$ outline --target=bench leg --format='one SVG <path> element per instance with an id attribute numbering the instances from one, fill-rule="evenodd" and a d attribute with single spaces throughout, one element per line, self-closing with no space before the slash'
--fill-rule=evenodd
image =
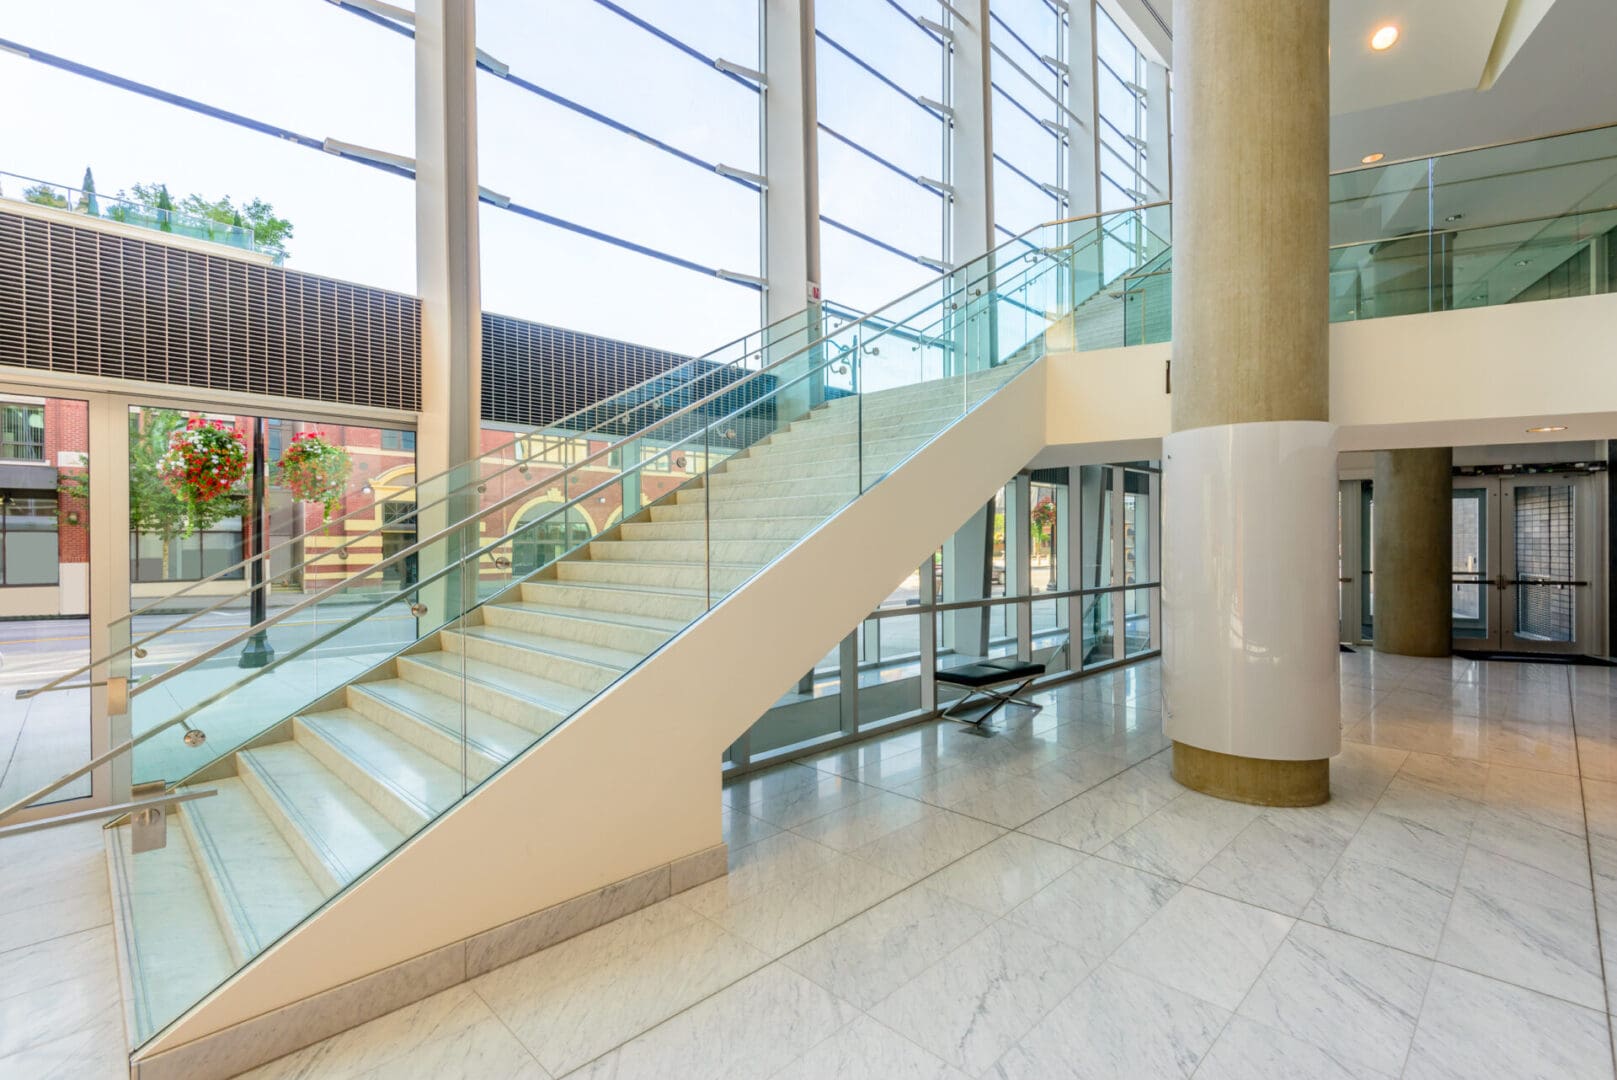
<path id="1" fill-rule="evenodd" d="M 1021 681 L 1010 692 L 991 688 L 972 688 L 959 700 L 952 704 L 940 714 L 940 718 L 952 720 L 968 725 L 980 733 L 984 733 L 986 723 L 994 714 L 1009 704 L 1017 704 L 1041 712 L 1044 705 L 1024 700 L 1020 696 L 1035 682 L 1036 676 Z M 958 718 L 953 714 L 965 707 L 979 696 L 993 700 L 994 704 L 980 716 L 973 719 Z"/>

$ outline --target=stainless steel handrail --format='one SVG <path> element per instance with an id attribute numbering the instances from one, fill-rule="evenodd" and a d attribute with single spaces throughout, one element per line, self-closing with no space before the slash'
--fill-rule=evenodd
<path id="1" fill-rule="evenodd" d="M 525 491 L 510 495 L 491 505 L 483 508 L 425 540 L 420 541 L 369 567 L 353 577 L 340 582 L 289 606 L 221 643 L 143 683 L 132 692 L 137 693 L 216 655 L 223 650 L 349 586 L 351 582 L 400 561 L 407 556 L 518 500 L 527 498 L 529 493 Z M 724 396 L 731 394 L 766 374 L 806 354 L 821 343 L 823 337 L 751 372 L 737 381 L 685 406 L 627 437 L 565 467 L 562 471 L 545 478 L 546 485 L 554 484 L 593 463 L 606 458 L 629 443 L 638 441 Z M 875 318 L 879 313 L 911 299 L 936 283 L 954 277 L 973 264 L 983 264 L 986 268 L 980 276 L 956 287 L 955 292 L 966 290 L 972 284 L 993 276 L 994 272 L 991 256 L 1036 231 L 1054 225 L 1134 213 L 1158 204 L 1102 212 L 1033 227 L 962 268 L 943 274 L 873 312 L 867 313 L 839 328 L 835 333 L 842 334 Z M 53 690 L 67 681 L 110 661 L 123 653 L 139 649 L 162 634 L 204 612 L 198 612 L 138 641 L 134 641 L 103 657 L 31 690 L 18 690 L 15 696 L 22 701 Z M 749 402 L 747 408 L 755 407 L 757 402 Z M 419 521 L 420 513 L 418 509 L 414 514 Z"/>
<path id="2" fill-rule="evenodd" d="M 500 537 L 453 561 L 422 579 L 379 601 L 318 637 L 286 653 L 280 654 L 263 668 L 255 669 L 255 677 L 297 657 L 320 645 L 342 631 L 410 594 L 467 565 L 475 565 L 523 532 L 536 528 L 558 514 L 592 497 L 633 472 L 645 469 L 652 459 L 645 459 L 558 505 L 542 518 L 520 524 Z M 201 733 L 187 722 L 190 717 L 233 692 L 237 686 L 227 686 L 175 716 L 112 749 L 21 801 L 0 811 L 0 820 L 135 747 L 176 725 L 185 726 L 188 738 L 195 734 L 199 745 L 202 739 Z M 194 667 L 266 627 L 320 601 L 332 593 L 348 587 L 349 582 L 338 583 L 279 612 L 273 617 L 153 677 L 131 691 L 131 696 L 152 688 Z M 463 531 L 474 522 L 527 495 L 518 493 L 445 528 L 435 535 L 366 568 L 352 580 L 357 580 L 395 564 L 411 554 L 455 533 Z M 830 358 L 788 382 L 776 386 L 760 398 L 704 425 L 701 430 L 670 446 L 662 453 L 672 453 L 675 446 L 694 440 L 699 435 L 707 442 L 714 429 L 771 397 L 777 396 L 837 362 L 837 358 Z M 689 405 L 652 426 L 660 427 L 720 397 L 734 387 Z M 752 374 L 758 376 L 809 351 L 811 346 L 771 364 Z M 555 480 L 587 464 L 588 460 L 578 463 L 551 479 Z M 1051 254 L 1060 254 L 1078 247 L 1080 242 L 1075 242 Z M 846 325 L 853 326 L 865 323 L 874 312 Z M 1012 275 L 1013 279 L 1031 274 L 1031 269 L 1024 269 Z M 891 332 L 898 323 L 876 333 L 875 338 Z M 644 433 L 622 441 L 626 443 L 642 437 Z M 603 456 L 615 447 L 600 452 L 592 458 Z M 958 287 L 956 292 L 970 288 L 967 284 Z M 1133 212 L 1123 210 L 1106 213 L 1119 214 Z M 703 475 L 711 474 L 710 464 Z M 466 609 L 479 606 L 481 600 Z"/>
<path id="3" fill-rule="evenodd" d="M 1414 156 L 1390 161 L 1384 160 L 1331 171 L 1330 176 L 1346 175 L 1377 170 L 1394 166 L 1473 153 L 1480 151 L 1531 143 L 1602 130 L 1617 129 L 1617 125 L 1606 123 L 1563 130 L 1541 135 L 1535 135 Z"/>
<path id="4" fill-rule="evenodd" d="M 554 507 L 544 517 L 523 523 L 508 532 L 365 608 L 318 636 L 289 651 L 278 654 L 270 663 L 253 671 L 255 678 L 312 650 L 361 621 L 467 565 L 480 563 L 484 557 L 526 532 L 598 494 L 632 472 L 645 469 L 653 459 L 645 459 Z M 468 528 L 474 518 L 466 518 L 364 570 L 348 582 L 339 583 L 278 613 L 275 617 L 165 671 L 131 690 L 132 697 L 196 666 L 271 624 L 323 599 L 329 593 L 347 588 L 350 582 L 376 572 L 445 537 Z M 134 737 L 0 811 L 0 821 L 178 724 L 201 745 L 201 732 L 187 723 L 191 717 L 234 692 L 237 685 L 225 686 L 171 718 Z M 700 436 L 706 441 L 709 432 L 771 397 L 779 395 L 839 361 L 835 357 L 772 389 L 762 397 L 704 425 L 702 429 L 666 449 L 665 453 Z M 526 495 L 519 492 L 475 516 L 480 517 Z M 877 332 L 876 338 L 891 331 L 891 327 Z M 1014 276 L 1023 276 L 1031 271 L 1023 270 Z"/>

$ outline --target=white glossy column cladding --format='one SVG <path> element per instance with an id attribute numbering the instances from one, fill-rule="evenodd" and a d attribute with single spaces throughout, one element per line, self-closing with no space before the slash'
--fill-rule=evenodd
<path id="1" fill-rule="evenodd" d="M 1170 434 L 1164 441 L 1163 585 L 1162 589 L 1165 731 L 1175 741 L 1226 754 L 1274 760 L 1314 760 L 1332 757 L 1340 750 L 1336 592 L 1308 585 L 1335 577 L 1337 456 L 1334 425 L 1318 421 L 1278 421 L 1205 427 Z"/>

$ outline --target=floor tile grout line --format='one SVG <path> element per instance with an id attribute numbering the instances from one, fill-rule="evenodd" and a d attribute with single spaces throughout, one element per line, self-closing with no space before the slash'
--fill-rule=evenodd
<path id="1" fill-rule="evenodd" d="M 511 1027 L 506 1019 L 481 993 L 475 985 L 470 985 L 476 980 L 467 980 L 468 989 L 489 1012 L 547 1077 L 554 1077 L 550 1070 L 539 1060 L 536 1053 Z"/>
<path id="2" fill-rule="evenodd" d="M 1607 1031 L 1607 1044 L 1614 1075 L 1617 1075 L 1617 1035 L 1611 1010 L 1611 990 L 1601 928 L 1600 895 L 1595 863 L 1593 832 L 1589 824 L 1588 796 L 1582 759 L 1582 744 L 1577 731 L 1577 696 L 1572 685 L 1573 670 L 1569 665 L 1566 675 L 1573 736 L 1574 756 L 1577 767 L 1580 809 L 1583 814 L 1585 850 L 1588 863 L 1591 900 L 1593 910 L 1596 957 L 1599 964 L 1602 990 L 1604 996 L 1602 1012 L 1605 1016 Z"/>

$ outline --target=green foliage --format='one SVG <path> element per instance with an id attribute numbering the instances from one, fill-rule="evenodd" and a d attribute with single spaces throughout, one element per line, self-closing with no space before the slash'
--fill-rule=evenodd
<path id="1" fill-rule="evenodd" d="M 80 197 L 75 209 L 78 212 L 93 216 L 100 216 L 100 209 L 92 169 L 87 165 L 83 178 Z"/>
<path id="2" fill-rule="evenodd" d="M 38 205 L 65 210 L 69 208 L 69 202 L 67 197 L 48 185 L 44 184 L 37 184 L 25 189 L 23 196 L 24 200 Z"/>
<path id="3" fill-rule="evenodd" d="M 220 520 L 243 514 L 246 508 L 245 492 L 235 491 L 206 503 L 202 514 L 164 479 L 162 468 L 163 460 L 168 453 L 173 435 L 187 426 L 187 419 L 179 411 L 147 408 L 131 414 L 129 425 L 130 455 L 130 526 L 133 531 L 159 536 L 165 543 L 196 528 L 206 528 Z"/>
<path id="4" fill-rule="evenodd" d="M 193 193 L 181 201 L 180 209 L 208 220 L 251 229 L 256 248 L 272 254 L 284 254 L 286 242 L 293 235 L 293 226 L 289 220 L 276 216 L 272 204 L 255 197 L 238 208 L 228 195 L 211 201 Z"/>

